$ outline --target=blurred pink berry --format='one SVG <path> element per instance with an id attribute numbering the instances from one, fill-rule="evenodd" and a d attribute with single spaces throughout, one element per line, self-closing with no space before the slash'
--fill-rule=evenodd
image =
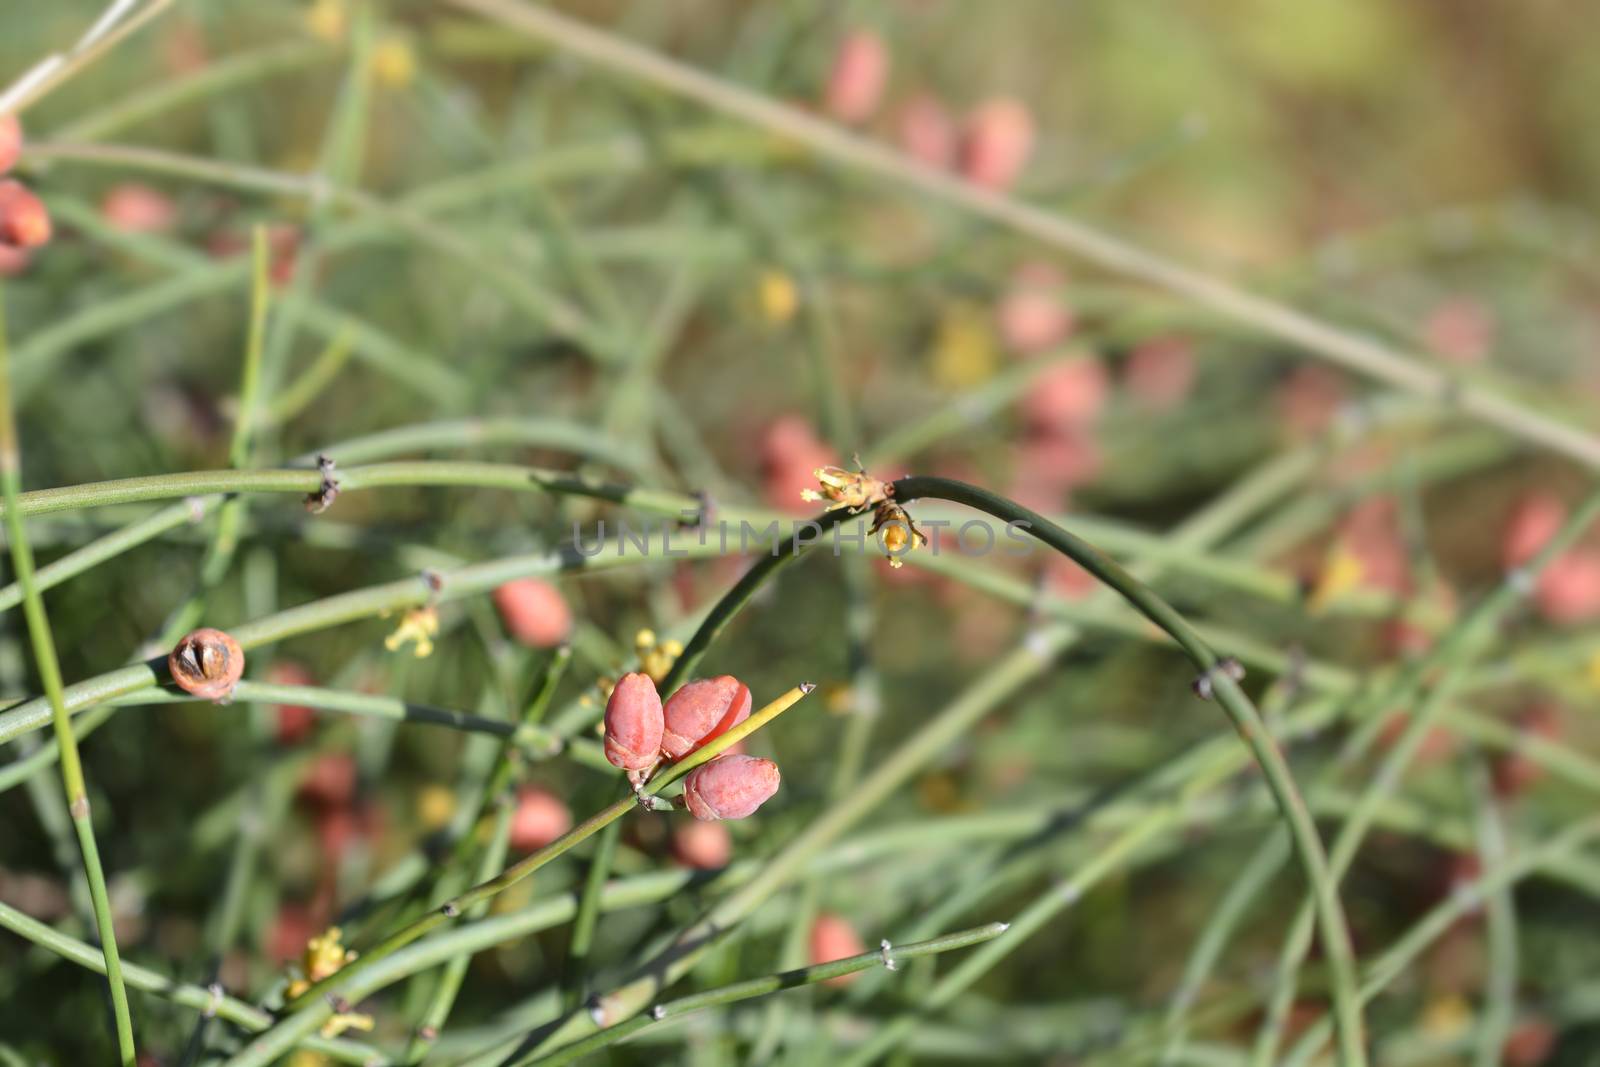
<path id="1" fill-rule="evenodd" d="M 857 29 L 851 32 L 840 42 L 828 80 L 826 92 L 826 110 L 837 120 L 852 124 L 864 122 L 877 110 L 887 83 L 890 66 L 890 55 L 882 38 L 870 30 Z"/>
<path id="2" fill-rule="evenodd" d="M 47 243 L 52 235 L 52 225 L 46 206 L 30 189 L 15 180 L 0 181 L 0 243 L 21 249 L 29 249 L 39 247 Z"/>
<path id="3" fill-rule="evenodd" d="M 1013 273 L 1008 288 L 995 310 L 1001 336 L 1008 348 L 1025 355 L 1030 355 L 1059 346 L 1071 333 L 1076 316 L 1061 296 L 1066 277 L 1053 265 L 1043 261 L 1032 261 L 1022 265 Z"/>
<path id="4" fill-rule="evenodd" d="M 1343 377 L 1321 364 L 1308 364 L 1296 368 L 1277 388 L 1276 401 L 1282 423 L 1292 438 L 1301 439 L 1314 436 L 1328 429 L 1347 397 Z"/>
<path id="5" fill-rule="evenodd" d="M 688 811 L 698 820 L 741 819 L 754 813 L 762 804 L 776 793 L 780 785 L 780 774 L 777 765 L 771 760 L 743 755 L 722 755 L 695 769 L 685 779 L 683 799 Z"/>
<path id="6" fill-rule="evenodd" d="M 1059 364 L 1044 371 L 1035 378 L 1022 398 L 1021 411 L 1027 426 L 1036 432 L 1053 432 L 1086 426 L 1097 418 L 1105 405 L 1109 390 L 1108 376 L 1104 365 L 1098 357 L 1083 357 Z"/>
<path id="7" fill-rule="evenodd" d="M 1193 344 L 1186 338 L 1166 337 L 1145 341 L 1130 352 L 1124 366 L 1124 383 L 1131 396 L 1148 409 L 1159 411 L 1169 410 L 1182 402 L 1191 392 L 1196 374 L 1196 362 Z"/>
<path id="8" fill-rule="evenodd" d="M 1566 625 L 1588 622 L 1600 616 L 1600 551 L 1590 548 L 1580 547 L 1566 551 L 1549 562 L 1539 575 L 1534 600 L 1542 615 L 1551 622 Z"/>
<path id="9" fill-rule="evenodd" d="M 548 791 L 535 787 L 524 787 L 518 790 L 516 804 L 511 820 L 509 839 L 511 847 L 517 851 L 530 852 L 543 848 L 567 833 L 572 825 L 571 815 L 565 803 Z"/>
<path id="10" fill-rule="evenodd" d="M 954 122 L 944 105 L 932 94 L 920 93 L 911 98 L 902 108 L 897 118 L 897 133 L 900 146 L 907 155 L 933 168 L 946 169 L 952 165 L 957 149 L 957 133 Z"/>
<path id="11" fill-rule="evenodd" d="M 851 923 L 841 916 L 831 913 L 820 913 L 814 918 L 809 938 L 810 963 L 815 966 L 863 954 L 866 950 L 866 945 Z M 846 986 L 860 975 L 851 974 L 828 979 L 824 984 L 835 987 Z"/>
<path id="12" fill-rule="evenodd" d="M 1402 595 L 1411 591 L 1411 567 L 1400 525 L 1398 501 L 1393 496 L 1374 496 L 1363 501 L 1350 511 L 1340 523 L 1339 536 L 1348 550 L 1360 563 L 1360 585 L 1367 588 Z"/>
<path id="13" fill-rule="evenodd" d="M 1091 428 L 1075 425 L 1068 425 L 1058 430 L 1028 433 L 1018 445 L 1015 474 L 1017 485 L 1035 490 L 1043 490 L 1053 497 L 1093 481 L 1103 468 L 1103 454 Z"/>
<path id="14" fill-rule="evenodd" d="M 667 759 L 678 759 L 720 736 L 749 717 L 753 705 L 749 688 L 732 676 L 725 675 L 707 679 L 699 679 L 686 683 L 670 696 L 664 706 L 665 727 L 660 747 Z"/>
<path id="15" fill-rule="evenodd" d="M 684 866 L 702 870 L 719 869 L 728 865 L 731 859 L 733 848 L 731 836 L 726 828 L 719 822 L 704 822 L 696 820 L 679 826 L 674 832 L 672 838 L 672 851 L 677 862 Z"/>
<path id="16" fill-rule="evenodd" d="M 31 258 L 27 251 L 9 246 L 4 244 L 0 244 L 0 277 L 8 278 L 17 276 L 24 272 L 30 264 Z"/>
<path id="17" fill-rule="evenodd" d="M 551 583 L 532 577 L 507 582 L 494 590 L 493 600 L 504 624 L 516 642 L 532 648 L 550 648 L 562 644 L 571 633 L 573 622 L 571 610 L 559 590 Z"/>
<path id="18" fill-rule="evenodd" d="M 653 765 L 661 753 L 663 736 L 663 706 L 652 679 L 644 673 L 628 673 L 618 681 L 609 697 L 604 716 L 605 736 L 604 749 L 606 757 L 613 765 L 626 770 L 644 770 Z"/>
<path id="19" fill-rule="evenodd" d="M 788 415 L 774 420 L 767 428 L 761 447 L 762 470 L 767 504 L 773 508 L 799 514 L 811 514 L 815 508 L 801 499 L 801 490 L 816 488 L 815 470 L 820 467 L 835 465 L 838 460 L 832 449 L 818 439 L 808 422 L 800 416 Z"/>
<path id="20" fill-rule="evenodd" d="M 313 731 L 316 716 L 313 709 L 303 705 L 276 705 L 275 709 L 276 715 L 276 732 L 279 743 L 287 745 L 298 743 Z M 274 662 L 267 672 L 267 681 L 272 684 L 298 686 L 308 686 L 314 684 L 314 678 L 305 667 L 294 661 L 283 660 Z"/>
<path id="21" fill-rule="evenodd" d="M 113 229 L 130 233 L 162 233 L 171 229 L 176 219 L 177 209 L 169 196 L 137 182 L 122 182 L 110 189 L 103 199 L 101 209 L 104 219 Z"/>
<path id="22" fill-rule="evenodd" d="M 20 157 L 23 143 L 23 133 L 20 121 L 14 113 L 0 114 L 0 175 L 8 172 L 15 164 Z"/>
<path id="23" fill-rule="evenodd" d="M 1543 764 L 1529 756 L 1520 745 L 1499 753 L 1491 767 L 1494 787 L 1497 794 L 1503 799 L 1516 799 L 1540 781 L 1545 775 Z M 1558 741 L 1563 732 L 1560 716 L 1553 706 L 1546 704 L 1536 704 L 1523 711 L 1517 718 L 1516 725 L 1520 735 L 1547 741 Z"/>
<path id="24" fill-rule="evenodd" d="M 338 807 L 346 804 L 355 796 L 358 773 L 354 760 L 346 753 L 336 752 L 319 755 L 308 767 L 299 785 L 299 795 L 312 803 L 328 807 Z"/>
<path id="25" fill-rule="evenodd" d="M 982 104 L 967 117 L 960 147 L 960 170 L 969 181 L 986 189 L 1003 192 L 1013 185 L 1033 152 L 1035 137 L 1034 121 L 1028 108 L 1012 98 L 996 98 Z"/>
<path id="26" fill-rule="evenodd" d="M 1517 1023 L 1507 1034 L 1502 1045 L 1501 1054 L 1503 1067 L 1539 1067 L 1549 1061 L 1560 1039 L 1560 1032 L 1550 1019 L 1543 1016 L 1530 1016 Z"/>
<path id="27" fill-rule="evenodd" d="M 1098 585 L 1098 580 L 1078 563 L 1052 553 L 1052 557 L 1046 566 L 1044 577 L 1046 588 L 1055 595 L 1068 600 L 1080 600 L 1092 594 Z"/>
<path id="28" fill-rule="evenodd" d="M 1456 364 L 1480 364 L 1488 355 L 1493 343 L 1496 323 L 1492 314 L 1480 301 L 1467 297 L 1456 297 L 1438 304 L 1426 318 L 1422 331 L 1425 347 L 1439 359 Z"/>
<path id="29" fill-rule="evenodd" d="M 1565 504 L 1557 495 L 1545 490 L 1535 490 L 1526 494 L 1516 503 L 1503 531 L 1501 551 L 1501 560 L 1503 568 L 1510 570 L 1528 563 L 1554 538 L 1566 521 L 1568 512 Z"/>

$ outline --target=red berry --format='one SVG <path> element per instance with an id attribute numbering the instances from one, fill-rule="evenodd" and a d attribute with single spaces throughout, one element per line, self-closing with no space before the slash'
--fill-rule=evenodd
<path id="1" fill-rule="evenodd" d="M 749 717 L 752 705 L 750 690 L 733 676 L 725 676 L 691 681 L 678 689 L 666 702 L 664 708 L 664 729 L 659 748 L 667 758 L 675 760 L 701 747 Z"/>
<path id="2" fill-rule="evenodd" d="M 955 156 L 957 135 L 954 124 L 948 112 L 941 102 L 930 94 L 923 93 L 915 96 L 904 105 L 898 117 L 898 137 L 901 148 L 906 154 L 930 167 L 944 169 L 950 166 Z"/>
<path id="3" fill-rule="evenodd" d="M 779 789 L 780 775 L 777 765 L 771 760 L 741 755 L 723 755 L 695 769 L 686 778 L 683 796 L 686 807 L 697 820 L 712 821 L 722 819 L 742 819 L 752 814 Z"/>
<path id="4" fill-rule="evenodd" d="M 680 826 L 673 832 L 672 849 L 675 859 L 684 866 L 696 869 L 719 869 L 728 865 L 732 855 L 733 843 L 728 830 L 718 822 L 704 822 L 696 820 Z"/>
<path id="5" fill-rule="evenodd" d="M 1431 311 L 1423 324 L 1423 340 L 1429 351 L 1442 360 L 1458 364 L 1474 364 L 1483 362 L 1492 347 L 1496 325 L 1494 315 L 1480 302 L 1470 297 L 1457 297 L 1442 302 Z"/>
<path id="6" fill-rule="evenodd" d="M 1559 1040 L 1559 1033 L 1549 1019 L 1535 1015 L 1516 1024 L 1507 1035 L 1502 1048 L 1502 1062 L 1505 1067 L 1538 1067 L 1549 1059 Z"/>
<path id="7" fill-rule="evenodd" d="M 276 705 L 277 739 L 281 744 L 290 745 L 302 740 L 312 732 L 316 717 L 315 711 L 306 705 Z M 314 678 L 304 666 L 294 661 L 277 661 L 267 670 L 267 680 L 273 684 L 299 686 L 314 685 Z"/>
<path id="8" fill-rule="evenodd" d="M 571 813 L 564 802 L 548 791 L 537 787 L 524 787 L 518 791 L 516 807 L 511 820 L 509 839 L 511 847 L 519 851 L 530 852 L 543 848 L 567 833 L 572 827 Z"/>
<path id="9" fill-rule="evenodd" d="M 816 916 L 810 932 L 809 943 L 810 961 L 812 965 L 827 963 L 862 954 L 867 950 L 864 942 L 853 926 L 847 919 L 833 913 L 821 913 Z M 824 984 L 837 987 L 846 985 L 860 975 L 851 974 L 829 979 Z"/>
<path id="10" fill-rule="evenodd" d="M 1108 375 L 1103 363 L 1096 357 L 1084 357 L 1059 364 L 1040 374 L 1032 382 L 1022 400 L 1021 412 L 1030 429 L 1041 432 L 1055 432 L 1088 424 L 1098 417 L 1103 409 L 1109 393 Z"/>
<path id="11" fill-rule="evenodd" d="M 1297 439 L 1313 436 L 1327 430 L 1344 402 L 1346 390 L 1343 378 L 1336 372 L 1319 364 L 1309 364 L 1297 368 L 1277 387 L 1276 403 L 1282 423 L 1290 436 Z"/>
<path id="12" fill-rule="evenodd" d="M 868 30 L 857 30 L 850 33 L 840 42 L 828 80 L 825 103 L 827 111 L 839 121 L 853 124 L 865 121 L 876 111 L 888 80 L 890 65 L 889 50 L 880 36 Z"/>
<path id="13" fill-rule="evenodd" d="M 1494 786 L 1498 795 L 1509 800 L 1519 797 L 1540 781 L 1545 773 L 1543 765 L 1531 758 L 1520 745 L 1498 755 L 1491 767 Z M 1522 736 L 1552 741 L 1559 738 L 1562 731 L 1560 718 L 1555 708 L 1546 704 L 1537 704 L 1525 710 L 1518 718 L 1517 725 Z"/>
<path id="14" fill-rule="evenodd" d="M 571 633 L 573 622 L 570 608 L 557 588 L 548 582 L 532 577 L 514 580 L 498 587 L 493 594 L 493 599 L 505 626 L 515 640 L 529 648 L 550 648 L 562 644 Z"/>
<path id="15" fill-rule="evenodd" d="M 604 749 L 606 757 L 613 765 L 626 770 L 643 770 L 653 765 L 661 753 L 664 727 L 663 707 L 653 680 L 644 673 L 630 673 L 619 679 L 611 694 L 604 715 L 605 740 Z"/>
<path id="16" fill-rule="evenodd" d="M 1563 553 L 1548 563 L 1539 576 L 1534 601 L 1546 619 L 1554 623 L 1567 625 L 1587 622 L 1600 616 L 1600 551 L 1581 546 Z"/>
<path id="17" fill-rule="evenodd" d="M 102 202 L 101 211 L 105 220 L 113 229 L 130 233 L 161 233 L 171 229 L 176 219 L 177 211 L 170 197 L 150 187 L 134 182 L 123 182 L 109 190 Z"/>
<path id="18" fill-rule="evenodd" d="M 52 235 L 52 225 L 46 206 L 30 189 L 15 180 L 0 181 L 0 243 L 23 249 L 37 248 L 47 243 Z"/>
<path id="19" fill-rule="evenodd" d="M 989 190 L 1003 191 L 1010 188 L 1022 171 L 1033 151 L 1035 136 L 1033 117 L 1027 107 L 1018 101 L 1006 98 L 998 98 L 981 104 L 968 118 L 962 138 L 960 166 L 962 174 L 973 183 Z"/>
<path id="20" fill-rule="evenodd" d="M 312 803 L 329 807 L 339 807 L 348 803 L 355 795 L 358 773 L 354 760 L 346 753 L 328 753 L 319 756 L 308 766 L 299 788 L 299 795 Z"/>
<path id="21" fill-rule="evenodd" d="M 1007 292 L 1003 295 L 996 309 L 999 331 L 1007 346 L 1021 354 L 1034 354 L 1060 345 L 1070 333 L 1075 323 L 1075 313 L 1062 297 L 1065 276 L 1052 264 L 1041 260 L 1023 264 L 1013 273 Z"/>
<path id="22" fill-rule="evenodd" d="M 7 172 L 14 166 L 21 154 L 23 143 L 23 133 L 20 121 L 14 113 L 0 114 L 0 174 Z"/>
<path id="23" fill-rule="evenodd" d="M 800 499 L 802 490 L 816 488 L 817 480 L 814 472 L 818 468 L 837 464 L 837 458 L 832 449 L 819 440 L 809 423 L 801 416 L 789 415 L 774 420 L 767 428 L 761 447 L 762 470 L 765 488 L 764 495 L 770 507 L 799 514 L 812 514 L 816 508 Z"/>
<path id="24" fill-rule="evenodd" d="M 1543 490 L 1535 490 L 1522 496 L 1515 505 L 1503 531 L 1501 551 L 1501 560 L 1503 568 L 1510 570 L 1528 563 L 1554 538 L 1566 521 L 1568 513 L 1565 503 L 1553 493 Z"/>

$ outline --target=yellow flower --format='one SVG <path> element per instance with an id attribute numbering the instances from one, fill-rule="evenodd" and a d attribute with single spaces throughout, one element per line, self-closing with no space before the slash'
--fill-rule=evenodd
<path id="1" fill-rule="evenodd" d="M 304 15 L 306 28 L 313 36 L 329 42 L 339 42 L 343 37 L 347 28 L 348 17 L 343 0 L 314 0 Z"/>
<path id="2" fill-rule="evenodd" d="M 903 565 L 901 556 L 910 551 L 928 544 L 927 539 L 915 525 L 910 516 L 902 507 L 890 500 L 885 500 L 878 505 L 874 518 L 874 522 L 869 532 L 879 538 L 880 545 L 887 555 L 891 568 L 898 569 Z"/>
<path id="3" fill-rule="evenodd" d="M 933 344 L 931 373 L 935 383 L 952 391 L 971 388 L 991 379 L 997 368 L 998 354 L 988 315 L 975 305 L 959 302 L 948 308 L 939 321 Z"/>
<path id="4" fill-rule="evenodd" d="M 1314 612 L 1323 610 L 1327 605 L 1358 588 L 1366 576 L 1366 569 L 1360 558 L 1341 540 L 1333 547 L 1324 565 L 1322 573 L 1308 601 L 1308 608 Z"/>
<path id="5" fill-rule="evenodd" d="M 801 499 L 810 502 L 831 501 L 826 510 L 831 511 L 843 508 L 855 513 L 885 501 L 890 494 L 889 484 L 868 475 L 864 471 L 850 472 L 838 467 L 830 466 L 815 469 L 813 473 L 822 487 L 821 492 L 809 489 L 801 490 Z"/>
<path id="6" fill-rule="evenodd" d="M 653 630 L 646 628 L 640 630 L 635 636 L 635 649 L 640 661 L 641 670 L 659 685 L 670 671 L 677 658 L 681 656 L 684 650 L 682 643 L 674 639 L 668 639 L 659 643 Z"/>
<path id="7" fill-rule="evenodd" d="M 430 832 L 439 830 L 449 823 L 454 813 L 456 800 L 454 793 L 446 787 L 438 784 L 430 784 L 419 791 L 416 800 L 417 819 L 424 830 Z"/>
<path id="8" fill-rule="evenodd" d="M 428 606 L 407 611 L 396 630 L 385 639 L 385 648 L 392 652 L 397 651 L 408 643 L 414 643 L 414 655 L 418 658 L 424 658 L 431 654 L 434 646 L 432 638 L 438 634 L 440 626 L 437 612 L 434 607 Z"/>
<path id="9" fill-rule="evenodd" d="M 1442 1041 L 1454 1038 L 1466 1032 L 1473 1019 L 1472 1008 L 1461 995 L 1447 995 L 1435 998 L 1425 1006 L 1420 1021 L 1420 1029 L 1431 1037 Z"/>
<path id="10" fill-rule="evenodd" d="M 391 89 L 403 89 L 414 80 L 417 67 L 416 55 L 409 41 L 399 35 L 390 35 L 375 44 L 371 58 L 371 66 L 374 77 L 381 86 Z"/>
<path id="11" fill-rule="evenodd" d="M 1586 674 L 1589 684 L 1596 689 L 1600 689 L 1600 652 L 1597 652 L 1588 659 L 1586 666 Z"/>
<path id="12" fill-rule="evenodd" d="M 794 280 L 785 272 L 773 268 L 762 272 L 758 282 L 758 300 L 762 315 L 771 324 L 782 325 L 790 321 L 798 309 L 799 301 L 799 292 Z"/>

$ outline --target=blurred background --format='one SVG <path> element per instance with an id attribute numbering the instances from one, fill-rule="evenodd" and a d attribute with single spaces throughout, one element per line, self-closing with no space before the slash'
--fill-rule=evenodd
<path id="1" fill-rule="evenodd" d="M 1583 530 L 1460 664 L 1436 723 L 1401 744 L 1429 686 L 1395 687 L 1475 605 L 1536 554 L 1589 490 L 1584 468 L 1439 404 L 1379 387 L 1254 327 L 1082 262 L 905 183 L 860 175 L 802 144 L 588 63 L 479 11 L 446 2 L 180 0 L 27 109 L 19 180 L 50 213 L 49 243 L 0 242 L 26 489 L 229 466 L 249 312 L 251 230 L 265 226 L 273 298 L 249 467 L 434 457 L 522 463 L 697 497 L 730 514 L 805 516 L 814 467 L 859 459 L 873 475 L 944 474 L 1006 493 L 1146 571 L 1161 592 L 1239 658 L 1329 841 L 1396 751 L 1403 755 L 1342 888 L 1359 959 L 1375 959 L 1486 871 L 1556 838 L 1594 806 L 1600 538 Z M 985 711 L 851 823 L 677 988 L 679 993 L 1025 912 L 1065 882 L 1072 898 L 981 972 L 951 983 L 963 955 L 718 1009 L 602 1053 L 612 1063 L 807 1064 L 865 1055 L 896 1024 L 892 1063 L 1273 1063 L 1326 1016 L 1327 974 L 1315 950 L 1274 1015 L 1280 951 L 1305 892 L 1266 795 L 1219 708 L 1194 700 L 1188 662 L 1064 560 L 914 552 L 901 570 L 867 555 L 817 553 L 783 572 L 719 639 L 700 671 L 738 675 L 761 703 L 803 678 L 823 689 L 750 745 L 781 762 L 784 788 L 755 818 L 687 833 L 683 814 L 629 817 L 614 876 L 693 871 L 674 891 L 602 917 L 589 988 L 603 990 L 729 891 L 728 864 L 767 861 L 858 789 L 954 699 Z M 1205 3 L 637 0 L 547 7 L 854 131 L 926 167 L 1074 218 L 1382 344 L 1547 419 L 1600 433 L 1600 265 L 1595 260 L 1600 24 L 1583 4 Z M 499 741 L 430 725 L 239 701 L 118 709 L 82 745 L 125 959 L 269 1005 L 325 926 L 368 945 L 462 870 Z M 51 590 L 46 599 L 69 684 L 161 652 L 192 623 L 230 627 L 298 604 L 456 564 L 551 550 L 629 510 L 598 500 L 462 487 L 347 492 L 320 516 L 285 496 L 243 497 L 238 548 L 217 561 L 215 518 L 182 523 Z M 513 721 L 561 642 L 574 648 L 548 718 L 554 735 L 590 742 L 611 680 L 681 639 L 749 564 L 734 558 L 643 559 L 440 604 L 431 655 L 384 646 L 401 618 L 369 618 L 251 651 L 247 678 L 378 694 Z M 1594 861 L 1577 843 L 1444 922 L 1366 1008 L 1377 1063 L 1580 1064 L 1600 1056 Z M 10 932 L 0 936 L 0 1063 L 98 1064 L 113 1054 L 102 980 Z M 561 920 L 476 953 L 430 1062 L 462 1063 L 558 1016 L 570 933 Z M 75 938 L 94 940 L 82 871 L 53 766 L 0 793 L 0 901 Z M 515 761 L 511 849 L 529 851 L 613 798 L 615 781 L 567 753 Z M 133 994 L 140 1047 L 152 1064 L 223 1063 L 244 1033 L 161 996 Z M 77 41 L 102 5 L 64 0 L 0 14 L 0 81 Z M 364 1006 L 376 1029 L 347 1035 L 398 1057 L 436 989 L 436 970 L 393 986 Z M 28 521 L 42 564 L 168 504 L 69 510 Z M 41 691 L 14 599 L 0 616 L 0 696 L 8 704 Z M 498 916 L 580 889 L 591 853 L 580 849 L 495 901 Z M 1050 651 L 1048 666 L 1006 672 L 1030 646 Z M 1236 759 L 1210 778 L 1190 754 Z M 6 746 L 24 760 L 46 734 Z"/>

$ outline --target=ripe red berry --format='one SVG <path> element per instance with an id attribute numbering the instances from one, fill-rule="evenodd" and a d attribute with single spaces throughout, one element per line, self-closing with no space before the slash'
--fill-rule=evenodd
<path id="1" fill-rule="evenodd" d="M 701 747 L 749 717 L 752 703 L 749 688 L 732 676 L 725 676 L 691 681 L 678 689 L 666 702 L 664 708 L 664 729 L 659 748 L 667 758 L 675 760 Z"/>
<path id="2" fill-rule="evenodd" d="M 573 621 L 571 611 L 560 591 L 549 582 L 532 577 L 514 580 L 498 587 L 493 594 L 493 600 L 505 626 L 515 640 L 526 646 L 536 648 L 550 648 L 562 644 L 571 633 Z"/>
<path id="3" fill-rule="evenodd" d="M 697 820 L 679 826 L 673 833 L 671 847 L 675 859 L 684 866 L 701 870 L 719 869 L 728 865 L 732 855 L 733 847 L 731 836 L 726 828 L 718 822 L 704 822 Z"/>
<path id="4" fill-rule="evenodd" d="M 900 111 L 897 122 L 899 146 L 906 154 L 928 166 L 939 169 L 949 168 L 954 158 L 957 144 L 957 132 L 948 111 L 938 99 L 928 93 L 921 93 L 911 98 Z"/>
<path id="5" fill-rule="evenodd" d="M 6 173 L 14 166 L 21 154 L 23 142 L 23 133 L 20 121 L 14 113 L 0 114 L 0 174 Z"/>
<path id="6" fill-rule="evenodd" d="M 828 79 L 825 102 L 826 110 L 839 121 L 853 124 L 865 121 L 876 111 L 888 80 L 890 57 L 888 49 L 882 38 L 868 30 L 856 30 L 847 35 L 839 44 Z"/>
<path id="7" fill-rule="evenodd" d="M 353 798 L 356 792 L 358 772 L 354 761 L 347 753 L 336 752 L 319 755 L 308 767 L 299 785 L 299 795 L 309 802 L 331 808 L 347 805 Z"/>
<path id="8" fill-rule="evenodd" d="M 995 309 L 1000 333 L 1007 346 L 1018 353 L 1030 355 L 1056 347 L 1068 337 L 1075 323 L 1075 313 L 1062 297 L 1066 277 L 1052 264 L 1042 260 L 1023 264 L 1013 272 L 1008 288 Z"/>
<path id="9" fill-rule="evenodd" d="M 176 219 L 177 211 L 170 197 L 152 188 L 136 182 L 123 182 L 109 190 L 102 201 L 101 212 L 105 220 L 113 229 L 130 233 L 161 233 L 171 229 Z"/>
<path id="10" fill-rule="evenodd" d="M 1564 552 L 1548 563 L 1539 576 L 1534 600 L 1545 619 L 1558 624 L 1571 625 L 1590 621 L 1600 615 L 1600 551 L 1583 546 Z"/>
<path id="11" fill-rule="evenodd" d="M 708 821 L 745 818 L 752 814 L 779 789 L 780 781 L 779 769 L 773 761 L 744 755 L 723 755 L 695 769 L 685 779 L 683 798 L 688 811 L 697 819 Z"/>
<path id="12" fill-rule="evenodd" d="M 819 913 L 813 922 L 809 938 L 810 961 L 812 965 L 827 963 L 862 954 L 867 950 L 864 942 L 851 923 L 841 916 L 830 913 Z M 843 986 L 858 978 L 860 974 L 852 974 L 829 979 L 824 984 L 836 987 Z"/>
<path id="13" fill-rule="evenodd" d="M 1041 432 L 1055 432 L 1088 424 L 1097 418 L 1104 408 L 1109 392 L 1109 380 L 1104 364 L 1096 357 L 1085 357 L 1064 362 L 1042 373 L 1033 380 L 1022 400 L 1021 412 L 1030 429 Z"/>
<path id="14" fill-rule="evenodd" d="M 1554 537 L 1564 524 L 1568 514 L 1566 506 L 1559 496 L 1545 490 L 1536 490 L 1524 494 L 1515 504 L 1503 530 L 1501 549 L 1501 560 L 1503 568 L 1510 570 L 1528 563 Z"/>
<path id="15" fill-rule="evenodd" d="M 809 514 L 815 509 L 801 499 L 801 491 L 816 488 L 816 469 L 837 464 L 837 458 L 831 449 L 819 439 L 809 423 L 800 416 L 790 415 L 778 418 L 768 426 L 761 444 L 761 456 L 765 499 L 770 506 L 780 510 L 801 514 Z"/>
<path id="16" fill-rule="evenodd" d="M 519 851 L 530 852 L 545 847 L 568 832 L 572 825 L 571 814 L 566 804 L 549 791 L 536 787 L 524 787 L 518 791 L 516 807 L 511 820 L 509 839 L 511 847 Z"/>
<path id="17" fill-rule="evenodd" d="M 312 708 L 302 705 L 279 704 L 275 707 L 277 740 L 282 744 L 288 745 L 297 743 L 310 734 L 314 728 L 316 715 Z M 267 680 L 273 684 L 299 686 L 308 686 L 314 684 L 314 678 L 304 666 L 294 661 L 277 661 L 267 671 Z"/>
<path id="18" fill-rule="evenodd" d="M 14 180 L 0 181 L 0 243 L 23 249 L 36 248 L 48 243 L 52 233 L 52 225 L 48 211 L 42 201 L 29 188 Z"/>
<path id="19" fill-rule="evenodd" d="M 652 678 L 642 673 L 630 673 L 622 677 L 615 686 L 608 701 L 604 718 L 605 737 L 604 746 L 605 755 L 613 765 L 626 770 L 645 770 L 655 763 L 661 753 L 664 725 L 663 707 Z"/>
<path id="20" fill-rule="evenodd" d="M 998 98 L 981 104 L 968 118 L 960 147 L 960 170 L 969 181 L 986 189 L 1004 191 L 1013 185 L 1033 152 L 1035 137 L 1033 117 L 1026 106 L 1014 99 Z"/>

